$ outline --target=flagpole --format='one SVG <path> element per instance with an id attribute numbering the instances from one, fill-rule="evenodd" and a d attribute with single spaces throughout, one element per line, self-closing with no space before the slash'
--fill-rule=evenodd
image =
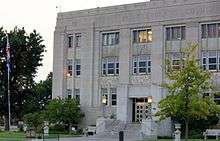
<path id="1" fill-rule="evenodd" d="M 11 114 L 10 99 L 10 63 L 9 65 L 10 59 L 10 48 L 8 34 L 6 34 L 7 36 L 7 48 L 6 46 L 7 49 L 6 50 L 7 54 L 6 52 L 7 56 L 7 68 L 8 78 L 7 89 L 8 99 L 7 97 L 8 102 L 7 100 L 8 106 L 8 131 L 10 131 L 11 123 Z"/>
<path id="2" fill-rule="evenodd" d="M 10 101 L 10 72 L 8 68 L 8 87 L 7 85 L 8 93 L 8 128 L 10 129 L 8 129 L 10 132 L 11 122 L 11 114 Z"/>

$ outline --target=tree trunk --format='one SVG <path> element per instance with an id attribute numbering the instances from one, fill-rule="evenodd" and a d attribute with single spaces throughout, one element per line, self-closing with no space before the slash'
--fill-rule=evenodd
<path id="1" fill-rule="evenodd" d="M 188 136 L 189 128 L 188 130 L 189 123 L 189 119 L 188 117 L 185 121 L 185 141 L 188 141 Z"/>

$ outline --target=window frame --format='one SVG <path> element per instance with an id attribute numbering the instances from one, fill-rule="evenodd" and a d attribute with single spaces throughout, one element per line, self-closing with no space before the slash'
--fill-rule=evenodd
<path id="1" fill-rule="evenodd" d="M 76 33 L 75 36 L 75 42 L 74 40 L 75 44 L 74 42 L 75 46 L 76 47 L 81 47 L 81 33 Z"/>
<path id="2" fill-rule="evenodd" d="M 81 73 L 81 64 L 80 59 L 75 59 L 75 75 L 76 77 L 80 77 Z M 78 69 L 78 67 L 79 67 L 79 68 Z"/>
<path id="3" fill-rule="evenodd" d="M 73 60 L 71 59 L 67 59 L 67 63 L 66 61 L 67 67 L 67 75 L 68 77 L 72 77 L 73 75 L 73 67 L 72 63 L 73 65 Z"/>
<path id="4" fill-rule="evenodd" d="M 67 39 L 68 41 L 67 40 L 68 46 L 67 44 L 68 48 L 72 48 L 73 46 L 73 35 L 71 34 L 69 34 Z"/>
<path id="5" fill-rule="evenodd" d="M 166 26 L 165 29 L 165 37 L 166 35 L 165 40 L 168 41 L 181 41 L 186 39 L 186 26 L 184 25 L 177 25 L 175 26 Z"/>
<path id="6" fill-rule="evenodd" d="M 132 30 L 132 43 L 135 44 L 148 43 L 152 43 L 152 37 L 153 39 L 152 34 L 152 29 L 150 28 L 139 28 L 141 29 L 136 29 Z M 147 34 L 142 36 L 146 36 L 145 39 L 145 41 L 141 41 L 140 34 L 142 32 L 147 32 L 144 34 Z"/>
<path id="7" fill-rule="evenodd" d="M 120 41 L 120 33 L 121 32 L 117 31 L 112 32 L 114 31 L 110 32 L 104 32 L 100 35 L 102 35 L 102 46 L 109 46 L 118 45 Z"/>
<path id="8" fill-rule="evenodd" d="M 101 65 L 102 64 L 101 70 L 102 74 L 102 76 L 118 76 L 120 72 L 119 68 L 120 66 L 118 59 L 118 57 L 105 57 L 107 58 L 102 58 L 101 62 L 102 61 Z M 111 64 L 113 64 L 113 68 L 111 67 L 110 69 L 109 66 Z M 112 72 L 113 70 L 113 73 L 109 73 L 111 69 Z"/>
<path id="9" fill-rule="evenodd" d="M 150 75 L 151 73 L 151 56 L 149 55 L 136 55 L 138 56 L 133 56 L 132 59 L 132 74 L 135 75 Z M 143 62 L 145 63 L 145 66 L 140 66 L 140 63 Z M 145 72 L 140 72 L 140 69 L 145 69 Z"/>

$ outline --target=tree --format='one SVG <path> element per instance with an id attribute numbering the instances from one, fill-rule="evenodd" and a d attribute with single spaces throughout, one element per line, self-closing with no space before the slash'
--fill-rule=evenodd
<path id="1" fill-rule="evenodd" d="M 50 72 L 47 77 L 46 80 L 40 82 L 35 84 L 31 90 L 30 94 L 28 94 L 26 95 L 26 99 L 23 106 L 24 108 L 22 112 L 22 115 L 29 114 L 27 113 L 39 112 L 43 110 L 44 110 L 45 105 L 47 105 L 49 101 L 52 97 L 52 72 Z"/>
<path id="2" fill-rule="evenodd" d="M 28 128 L 34 128 L 34 132 L 35 131 L 37 132 L 42 130 L 44 122 L 43 115 L 44 114 L 40 112 L 36 112 L 34 113 L 30 113 L 25 115 L 24 118 L 25 123 L 30 127 Z"/>
<path id="3" fill-rule="evenodd" d="M 10 84 L 11 104 L 11 108 L 12 118 L 20 120 L 23 116 L 21 111 L 24 109 L 23 105 L 26 99 L 27 95 L 32 93 L 31 89 L 34 85 L 34 78 L 36 74 L 38 67 L 42 65 L 41 61 L 43 56 L 42 54 L 45 50 L 45 46 L 42 44 L 43 40 L 39 33 L 38 34 L 35 30 L 28 34 L 24 28 L 19 28 L 15 27 L 14 29 L 8 33 L 10 45 L 10 52 L 11 56 L 10 61 Z M 0 81 L 0 106 L 1 104 L 0 114 L 5 116 L 6 120 L 8 120 L 7 112 L 7 80 L 6 55 L 6 34 L 4 29 L 0 27 Z M 7 130 L 9 125 L 6 124 Z"/>
<path id="4" fill-rule="evenodd" d="M 205 119 L 210 116 L 215 115 L 219 112 L 219 108 L 213 99 L 213 94 L 205 95 L 205 93 L 210 92 L 213 88 L 211 81 L 211 74 L 206 71 L 202 70 L 196 59 L 196 53 L 197 45 L 193 45 L 182 52 L 185 56 L 185 59 L 181 59 L 182 65 L 181 69 L 175 71 L 171 69 L 168 69 L 169 71 L 167 75 L 170 80 L 170 83 L 162 85 L 167 89 L 168 93 L 166 98 L 162 99 L 159 103 L 159 110 L 156 115 L 160 117 L 160 119 L 164 119 L 168 117 L 174 117 L 178 119 L 182 119 L 185 124 L 185 140 L 188 141 L 188 126 L 190 122 L 195 119 Z"/>
<path id="5" fill-rule="evenodd" d="M 64 124 L 68 125 L 69 129 L 71 129 L 72 125 L 75 125 L 79 123 L 84 115 L 81 111 L 77 100 L 75 99 L 54 99 L 49 102 L 45 109 L 45 113 L 46 117 L 45 117 L 50 123 L 57 124 Z"/>

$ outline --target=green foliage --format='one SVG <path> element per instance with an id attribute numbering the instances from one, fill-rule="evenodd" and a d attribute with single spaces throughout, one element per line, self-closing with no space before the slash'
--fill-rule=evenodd
<path id="1" fill-rule="evenodd" d="M 36 113 L 30 113 L 25 115 L 24 118 L 25 123 L 30 127 L 28 128 L 35 128 L 33 129 L 37 132 L 40 132 L 42 130 L 44 121 L 43 115 L 44 114 L 40 113 L 34 112 Z"/>
<path id="2" fill-rule="evenodd" d="M 194 120 L 205 119 L 209 116 L 213 116 L 219 113 L 219 108 L 216 104 L 213 99 L 213 95 L 205 96 L 204 97 L 204 93 L 211 92 L 209 91 L 213 89 L 213 85 L 210 81 L 211 77 L 210 73 L 202 70 L 196 59 L 196 52 L 197 46 L 193 45 L 188 48 L 184 51 L 185 56 L 184 65 L 182 68 L 176 71 L 169 71 L 167 75 L 169 79 L 169 83 L 163 85 L 167 90 L 167 97 L 161 100 L 159 104 L 159 110 L 156 115 L 160 117 L 160 119 L 164 119 L 170 117 L 174 117 L 180 120 L 184 120 L 187 130 L 188 132 L 188 125 L 190 121 Z"/>
<path id="3" fill-rule="evenodd" d="M 45 108 L 45 117 L 50 123 L 57 124 L 65 124 L 69 126 L 70 127 L 79 123 L 84 115 L 83 114 L 81 111 L 78 103 L 77 100 L 73 99 L 54 99 L 49 102 L 49 103 Z"/>
<path id="4" fill-rule="evenodd" d="M 32 88 L 34 85 L 34 78 L 37 72 L 37 68 L 43 64 L 41 63 L 43 56 L 43 54 L 45 47 L 43 44 L 43 40 L 39 33 L 38 34 L 35 30 L 28 34 L 24 28 L 17 28 L 17 27 L 8 33 L 10 45 L 10 52 L 11 56 L 10 61 L 10 66 L 11 70 L 10 75 L 10 82 L 11 104 L 11 108 L 12 118 L 16 119 L 21 120 L 24 114 L 22 111 L 26 108 L 24 105 L 25 101 L 28 101 L 29 95 L 33 93 Z M 4 29 L 0 27 L 0 59 L 1 57 L 0 64 L 0 106 L 0 115 L 6 115 L 7 111 L 7 80 L 6 55 L 6 34 Z"/>

